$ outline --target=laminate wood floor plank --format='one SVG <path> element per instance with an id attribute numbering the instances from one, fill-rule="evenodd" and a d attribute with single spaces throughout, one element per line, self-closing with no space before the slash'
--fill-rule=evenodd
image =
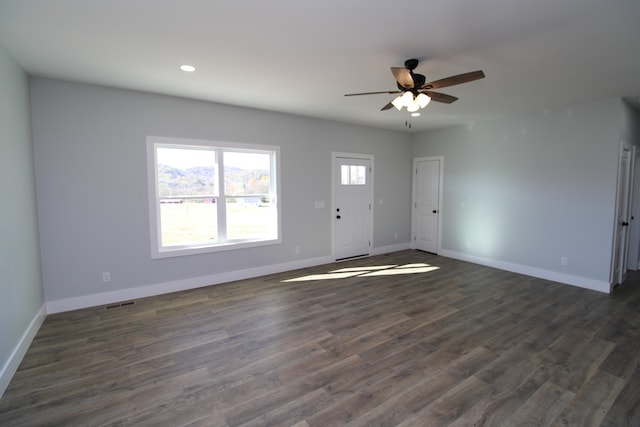
<path id="1" fill-rule="evenodd" d="M 450 424 L 460 426 L 494 426 L 525 425 L 517 423 L 513 424 L 508 421 L 514 412 L 523 407 L 530 398 L 549 378 L 549 367 L 539 367 L 534 363 L 526 361 L 515 361 L 513 365 L 494 378 L 486 375 L 475 375 L 479 378 L 483 378 L 484 383 L 489 386 L 484 395 L 480 396 L 475 403 Z"/>
<path id="2" fill-rule="evenodd" d="M 167 426 L 293 426 L 297 427 L 342 426 L 503 426 L 511 425 L 640 426 L 640 273 L 630 272 L 628 282 L 608 295 L 411 250 L 309 268 L 148 298 L 114 308 L 95 307 L 47 316 L 0 402 L 0 426 L 64 425 Z M 328 273 L 347 270 L 357 272 L 351 277 L 333 280 Z M 407 271 L 427 264 L 435 269 L 420 273 Z"/>
<path id="3" fill-rule="evenodd" d="M 505 424 L 510 425 L 535 426 L 550 426 L 562 412 L 573 400 L 574 394 L 557 386 L 550 382 L 545 382 L 527 401 L 506 420 Z"/>
<path id="4" fill-rule="evenodd" d="M 312 416 L 323 408 L 329 406 L 335 402 L 335 397 L 329 394 L 323 389 L 317 389 L 292 400 L 283 405 L 267 411 L 255 418 L 240 425 L 242 427 L 260 427 L 264 426 L 277 427 L 287 427 L 300 424 L 308 427 L 309 425 L 304 418 Z M 304 421 L 297 422 L 299 419 Z"/>
<path id="5" fill-rule="evenodd" d="M 594 338 L 586 341 L 584 345 L 576 345 L 567 352 L 568 357 L 561 360 L 555 357 L 556 362 L 563 367 L 562 372 L 552 381 L 557 385 L 569 391 L 576 392 L 596 374 L 600 372 L 600 368 L 603 362 L 609 355 L 615 344 L 598 338 Z"/>
<path id="6" fill-rule="evenodd" d="M 610 408 L 606 413 L 602 425 L 607 427 L 612 426 L 640 426 L 640 364 L 638 364 L 630 377 L 626 379 L 625 384 Z"/>
<path id="7" fill-rule="evenodd" d="M 578 390 L 572 402 L 564 410 L 556 420 L 553 425 L 558 427 L 570 425 L 573 426 L 599 426 L 624 386 L 624 381 L 620 378 L 601 371 L 598 371 Z"/>
<path id="8" fill-rule="evenodd" d="M 485 382 L 474 376 L 470 376 L 458 382 L 443 394 L 423 408 L 416 412 L 413 417 L 403 421 L 399 426 L 416 426 L 425 423 L 436 426 L 443 426 L 448 425 L 454 422 L 463 414 L 473 406 L 490 391 L 490 386 Z"/>

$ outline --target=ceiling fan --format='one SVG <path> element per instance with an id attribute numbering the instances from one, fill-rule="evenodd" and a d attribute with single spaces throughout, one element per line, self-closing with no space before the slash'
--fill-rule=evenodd
<path id="1" fill-rule="evenodd" d="M 391 67 L 391 71 L 397 82 L 398 90 L 345 94 L 345 96 L 354 96 L 378 94 L 400 94 L 386 105 L 382 107 L 381 111 L 387 110 L 395 107 L 399 110 L 406 106 L 408 112 L 414 112 L 421 108 L 424 108 L 431 100 L 449 104 L 457 100 L 457 97 L 442 93 L 432 91 L 432 89 L 437 89 L 460 84 L 484 78 L 484 73 L 480 70 L 470 72 L 452 76 L 427 83 L 424 75 L 413 72 L 420 62 L 416 59 L 408 59 L 405 63 L 405 67 Z"/>

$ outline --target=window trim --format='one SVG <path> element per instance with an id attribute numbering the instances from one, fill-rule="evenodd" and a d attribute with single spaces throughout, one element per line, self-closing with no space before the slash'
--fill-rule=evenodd
<path id="1" fill-rule="evenodd" d="M 220 141 L 155 136 L 147 136 L 147 178 L 151 258 L 156 259 L 192 255 L 280 244 L 282 240 L 282 219 L 280 181 L 280 147 L 278 146 Z M 272 166 L 275 170 L 275 200 L 277 212 L 277 233 L 276 238 L 270 239 L 247 241 L 233 241 L 211 244 L 180 246 L 175 246 L 168 248 L 161 247 L 161 239 L 160 218 L 158 186 L 156 147 L 161 145 L 183 146 L 187 148 L 209 147 L 219 149 L 258 151 L 271 151 L 275 153 Z M 218 198 L 226 197 L 223 192 L 224 181 L 220 181 Z"/>

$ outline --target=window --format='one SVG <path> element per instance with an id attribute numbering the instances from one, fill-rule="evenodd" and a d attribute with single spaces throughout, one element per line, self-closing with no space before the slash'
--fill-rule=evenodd
<path id="1" fill-rule="evenodd" d="M 366 167 L 361 165 L 341 165 L 341 185 L 366 185 Z"/>
<path id="2" fill-rule="evenodd" d="M 279 147 L 200 141 L 193 141 L 170 138 L 148 137 L 148 148 L 150 209 L 152 244 L 152 254 L 154 258 L 183 255 L 261 245 L 279 243 L 279 213 L 277 164 Z"/>

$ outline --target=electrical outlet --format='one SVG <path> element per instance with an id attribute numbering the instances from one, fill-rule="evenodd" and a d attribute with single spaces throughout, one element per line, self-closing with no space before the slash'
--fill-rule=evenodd
<path id="1" fill-rule="evenodd" d="M 103 283 L 107 283 L 111 282 L 111 279 L 110 272 L 103 272 L 102 275 L 102 279 Z"/>
<path id="2" fill-rule="evenodd" d="M 295 252 L 296 254 L 300 254 L 301 252 L 301 250 L 299 246 L 296 246 L 295 248 Z"/>
<path id="3" fill-rule="evenodd" d="M 568 258 L 566 257 L 562 257 L 561 260 L 561 266 L 567 266 L 568 264 Z"/>

